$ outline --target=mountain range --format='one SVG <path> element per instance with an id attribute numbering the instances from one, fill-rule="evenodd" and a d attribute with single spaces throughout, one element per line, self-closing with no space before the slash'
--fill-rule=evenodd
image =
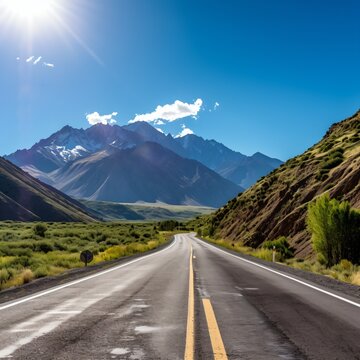
<path id="1" fill-rule="evenodd" d="M 132 202 L 136 201 L 165 202 L 172 204 L 188 204 L 218 207 L 262 176 L 281 164 L 280 160 L 270 158 L 259 153 L 249 157 L 234 151 L 213 140 L 207 140 L 195 135 L 190 135 L 180 138 L 174 138 L 170 135 L 163 134 L 147 123 L 140 122 L 124 126 L 98 124 L 84 130 L 66 126 L 46 139 L 40 141 L 29 149 L 19 150 L 5 158 L 35 177 L 74 197 L 94 200 Z"/>
<path id="2" fill-rule="evenodd" d="M 0 220 L 33 221 L 91 221 L 95 220 L 93 216 L 89 214 L 83 205 L 47 185 L 46 185 L 35 179 L 25 172 L 8 161 L 0 157 Z"/>
<path id="3" fill-rule="evenodd" d="M 160 202 L 170 204 L 203 205 L 219 207 L 224 203 L 224 199 L 228 199 L 241 191 L 240 187 L 223 178 L 197 161 L 182 158 L 171 151 L 164 148 L 158 144 L 148 142 L 133 148 L 122 150 L 112 148 L 98 152 L 92 155 L 70 163 L 52 173 L 52 178 L 57 188 L 73 197 L 84 199 L 133 203 L 142 201 L 149 203 Z"/>
<path id="4" fill-rule="evenodd" d="M 267 156 L 258 152 L 251 156 L 247 156 L 232 150 L 214 140 L 207 140 L 195 135 L 191 134 L 186 136 L 174 139 L 181 145 L 186 157 L 197 160 L 218 173 L 225 178 L 245 188 L 247 188 L 254 184 L 257 180 L 282 164 L 282 161 Z"/>
<path id="5" fill-rule="evenodd" d="M 312 252 L 309 233 L 306 226 L 306 220 L 308 204 L 317 197 L 327 192 L 331 198 L 349 201 L 352 207 L 360 208 L 360 110 L 355 115 L 332 126 L 321 140 L 302 154 L 289 160 L 271 173 L 260 180 L 248 190 L 231 200 L 224 206 L 208 217 L 202 220 L 202 228 L 212 233 L 216 237 L 233 241 L 240 241 L 246 245 L 257 247 L 267 240 L 274 240 L 282 236 L 286 236 L 299 257 L 304 257 Z"/>

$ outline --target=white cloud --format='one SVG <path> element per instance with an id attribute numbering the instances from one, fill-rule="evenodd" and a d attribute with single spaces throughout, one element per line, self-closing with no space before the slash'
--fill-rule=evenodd
<path id="1" fill-rule="evenodd" d="M 156 120 L 155 119 L 154 124 L 160 126 L 166 124 L 161 120 Z"/>
<path id="2" fill-rule="evenodd" d="M 179 134 L 174 137 L 176 138 L 180 138 L 185 136 L 188 135 L 194 134 L 193 130 L 191 130 L 191 129 L 187 127 L 183 124 L 182 126 L 182 130 Z"/>
<path id="3" fill-rule="evenodd" d="M 218 102 L 215 102 L 213 109 L 216 110 L 220 105 Z"/>
<path id="4" fill-rule="evenodd" d="M 117 111 L 110 114 L 106 115 L 101 115 L 97 112 L 96 112 L 86 115 L 86 118 L 90 125 L 100 124 L 107 125 L 115 125 L 117 121 L 112 118 L 118 115 Z"/>
<path id="5" fill-rule="evenodd" d="M 37 65 L 40 61 L 42 58 L 42 56 L 40 56 L 32 63 L 35 65 Z"/>
<path id="6" fill-rule="evenodd" d="M 184 102 L 177 100 L 172 104 L 167 104 L 163 106 L 158 105 L 154 112 L 140 115 L 136 115 L 134 119 L 130 120 L 129 123 L 134 123 L 140 121 L 150 122 L 154 122 L 155 124 L 160 125 L 157 121 L 162 121 L 172 122 L 177 120 L 183 118 L 191 116 L 196 118 L 197 114 L 201 109 L 203 103 L 202 99 L 198 99 L 192 104 L 184 103 Z"/>
<path id="7" fill-rule="evenodd" d="M 20 57 L 17 57 L 16 60 L 19 61 L 20 59 Z"/>
<path id="8" fill-rule="evenodd" d="M 41 61 L 43 57 L 41 56 L 36 57 L 34 56 L 30 56 L 26 60 L 25 59 L 26 63 L 31 63 L 33 65 L 37 65 Z M 51 68 L 53 68 L 56 66 L 53 63 L 43 62 L 43 66 Z M 16 60 L 19 61 L 20 59 L 20 57 L 17 57 Z"/>

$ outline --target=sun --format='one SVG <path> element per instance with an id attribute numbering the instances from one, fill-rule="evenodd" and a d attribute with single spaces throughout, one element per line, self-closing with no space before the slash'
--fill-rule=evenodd
<path id="1" fill-rule="evenodd" d="M 36 20 L 41 18 L 45 18 L 49 17 L 54 9 L 55 4 L 55 0 L 2 0 L 0 3 L 1 7 L 6 11 L 9 17 L 15 17 L 21 20 L 27 19 L 30 20 Z"/>
<path id="2" fill-rule="evenodd" d="M 79 16 L 85 10 L 84 1 L 64 0 L 0 0 L 0 36 L 3 29 L 21 37 L 21 39 L 26 41 L 28 50 L 32 48 L 35 39 L 46 36 L 47 37 L 53 36 L 54 30 L 65 39 L 68 35 L 74 40 L 97 62 L 101 65 L 104 64 L 97 55 L 76 32 L 73 26 L 77 24 Z M 29 52 L 26 56 L 30 57 L 33 53 Z"/>

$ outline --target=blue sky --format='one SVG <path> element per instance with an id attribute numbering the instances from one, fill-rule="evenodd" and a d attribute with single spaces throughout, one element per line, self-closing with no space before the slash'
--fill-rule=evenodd
<path id="1" fill-rule="evenodd" d="M 288 158 L 302 152 L 321 138 L 331 124 L 353 114 L 360 106 L 360 23 L 358 19 L 360 5 L 359 1 L 309 0 L 273 1 L 247 0 L 177 0 L 53 0 L 52 12 L 37 17 L 31 30 L 19 13 L 7 14 L 6 0 L 0 0 L 0 87 L 1 113 L 0 154 L 6 154 L 31 145 L 68 124 L 74 127 L 89 127 L 86 115 L 97 112 L 101 115 L 117 113 L 114 117 L 119 125 L 124 125 L 138 114 L 150 114 L 159 106 L 172 105 L 176 100 L 192 106 L 188 114 L 198 113 L 196 117 L 190 116 L 156 126 L 175 135 L 182 131 L 183 125 L 204 138 L 213 138 L 233 149 L 249 155 L 257 151 L 283 159 Z M 199 98 L 202 102 L 199 111 L 193 107 Z M 215 102 L 220 105 L 214 110 Z"/>

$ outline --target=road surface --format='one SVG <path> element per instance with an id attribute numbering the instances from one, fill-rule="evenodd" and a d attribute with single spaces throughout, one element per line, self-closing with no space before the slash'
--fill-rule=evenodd
<path id="1" fill-rule="evenodd" d="M 35 360 L 47 359 L 241 359 L 360 359 L 360 305 L 358 300 L 317 286 L 308 282 L 249 261 L 196 239 L 192 234 L 177 235 L 174 242 L 162 250 L 66 284 L 7 303 L 0 304 L 0 358 Z"/>

